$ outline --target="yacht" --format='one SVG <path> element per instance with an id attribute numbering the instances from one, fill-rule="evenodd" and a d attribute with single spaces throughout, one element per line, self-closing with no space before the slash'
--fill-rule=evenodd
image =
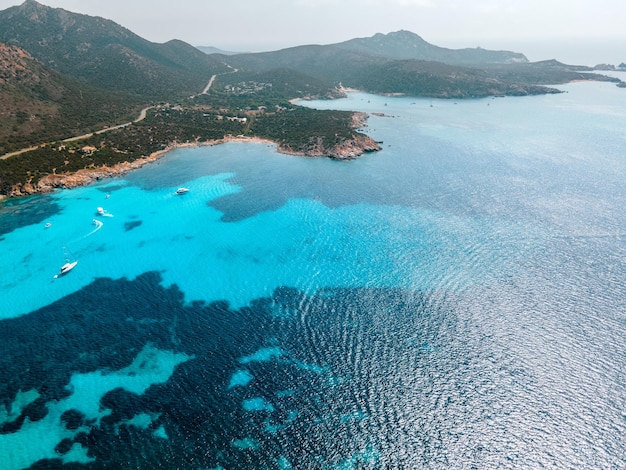
<path id="1" fill-rule="evenodd" d="M 181 187 L 177 189 L 176 194 L 184 194 L 189 191 L 189 188 Z"/>
<path id="2" fill-rule="evenodd" d="M 59 274 L 55 274 L 54 277 L 56 280 L 59 276 L 63 276 L 63 275 L 68 273 L 73 269 L 75 268 L 78 263 L 78 262 L 75 258 L 74 261 L 70 261 L 70 253 L 67 247 L 63 246 L 63 250 L 65 253 L 65 263 L 61 268 L 59 271 Z"/>
<path id="3" fill-rule="evenodd" d="M 77 265 L 78 261 L 75 261 L 71 262 L 67 262 L 61 267 L 60 271 L 60 275 L 63 275 L 69 272 L 70 271 Z"/>
<path id="4" fill-rule="evenodd" d="M 78 262 L 75 258 L 72 262 L 70 258 L 70 253 L 68 249 L 64 245 L 65 262 L 60 269 L 59 274 L 55 275 L 54 277 L 55 279 L 66 274 L 72 270 L 78 263 Z M 73 255 L 72 258 L 74 258 Z"/>

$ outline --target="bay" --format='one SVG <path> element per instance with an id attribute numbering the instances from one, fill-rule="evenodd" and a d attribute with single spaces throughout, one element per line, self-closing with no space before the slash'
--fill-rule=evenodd
<path id="1" fill-rule="evenodd" d="M 366 130 L 384 149 L 349 162 L 281 155 L 271 145 L 235 143 L 173 151 L 160 161 L 122 177 L 95 185 L 7 204 L 0 209 L 2 379 L 0 415 L 0 455 L 7 469 L 74 462 L 87 468 L 609 468 L 624 467 L 626 424 L 625 376 L 626 280 L 626 94 L 610 83 L 573 83 L 559 95 L 455 101 L 349 94 L 346 99 L 302 103 L 317 108 L 360 110 L 371 114 Z M 65 247 L 78 262 L 73 271 L 56 279 Z M 181 185 L 190 189 L 185 195 L 174 194 Z"/>

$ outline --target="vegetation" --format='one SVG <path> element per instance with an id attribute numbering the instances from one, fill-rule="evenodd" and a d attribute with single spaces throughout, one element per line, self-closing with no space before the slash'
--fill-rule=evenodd
<path id="1" fill-rule="evenodd" d="M 367 73 L 360 71 L 353 71 L 346 79 L 348 83 L 358 88 L 366 89 L 374 93 L 400 93 L 415 96 L 423 96 L 437 98 L 473 98 L 498 95 L 507 95 L 511 96 L 553 93 L 559 93 L 557 89 L 531 84 L 521 84 L 517 82 L 506 80 L 498 80 L 476 69 L 465 68 L 432 62 L 425 62 L 410 60 L 397 60 L 381 66 L 371 66 Z"/>
<path id="2" fill-rule="evenodd" d="M 351 124 L 353 117 L 353 112 L 328 110 L 324 111 L 300 107 L 294 107 L 278 112 L 265 114 L 253 121 L 248 131 L 250 135 L 254 135 L 277 142 L 279 146 L 296 153 L 306 153 L 314 146 L 320 144 L 325 148 L 331 148 L 352 138 L 354 134 Z"/>
<path id="3" fill-rule="evenodd" d="M 108 92 L 76 81 L 44 66 L 20 48 L 0 44 L 0 136 L 0 155 L 38 143 L 65 138 L 101 128 L 112 123 L 128 121 L 137 114 L 142 101 L 124 94 Z"/>
<path id="4" fill-rule="evenodd" d="M 282 147 L 296 153 L 306 153 L 314 143 L 323 148 L 329 148 L 351 139 L 357 132 L 351 127 L 353 112 L 337 111 L 320 111 L 293 105 L 275 96 L 273 89 L 266 95 L 259 89 L 256 98 L 257 102 L 282 104 L 264 105 L 233 110 L 222 108 L 226 99 L 223 93 L 215 94 L 216 101 L 211 103 L 211 95 L 203 96 L 200 105 L 191 99 L 186 106 L 161 105 L 151 111 L 146 119 L 123 128 L 113 130 L 71 142 L 54 142 L 14 157 L 0 160 L 0 194 L 9 194 L 26 183 L 35 184 L 46 175 L 72 173 L 84 168 L 110 167 L 121 162 L 131 162 L 166 148 L 173 143 L 202 143 L 215 141 L 230 136 L 260 137 L 275 141 Z M 232 96 L 233 102 L 238 100 L 237 96 Z"/>
<path id="5" fill-rule="evenodd" d="M 44 101 L 21 102 L 19 111 L 12 112 L 0 119 L 0 155 L 28 147 L 30 145 L 67 138 L 101 129 L 105 126 L 129 121 L 138 114 L 140 105 L 138 101 L 91 89 L 69 87 L 64 90 L 62 97 L 55 103 Z M 0 93 L 0 107 L 12 99 L 5 93 Z"/>
<path id="6" fill-rule="evenodd" d="M 580 66 L 569 66 L 553 60 L 524 64 L 513 64 L 508 66 L 504 66 L 493 64 L 485 67 L 485 73 L 500 80 L 510 82 L 514 80 L 518 83 L 530 84 L 543 83 L 549 83 L 553 84 L 570 82 L 576 80 L 583 80 L 604 81 L 613 82 L 617 84 L 622 83 L 618 78 L 592 73 L 590 67 Z"/>

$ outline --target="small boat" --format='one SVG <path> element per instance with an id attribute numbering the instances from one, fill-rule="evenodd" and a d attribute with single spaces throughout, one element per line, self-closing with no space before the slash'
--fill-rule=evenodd
<path id="1" fill-rule="evenodd" d="M 52 224 L 48 222 L 48 223 L 45 224 L 44 228 L 46 228 L 46 229 L 50 227 L 51 227 Z"/>
<path id="2" fill-rule="evenodd" d="M 113 214 L 112 214 L 108 212 L 104 209 L 102 207 L 98 207 L 97 210 L 97 215 L 107 217 L 113 217 Z"/>
<path id="3" fill-rule="evenodd" d="M 78 261 L 74 261 L 72 262 L 68 262 L 63 265 L 60 270 L 60 275 L 63 275 L 69 272 L 70 271 L 77 265 Z"/>
<path id="4" fill-rule="evenodd" d="M 72 270 L 78 263 L 77 259 L 72 261 L 70 259 L 70 253 L 68 249 L 64 246 L 65 262 L 60 269 L 59 274 L 54 276 L 55 279 L 66 274 Z"/>
<path id="5" fill-rule="evenodd" d="M 181 187 L 176 190 L 176 194 L 184 194 L 189 191 L 189 188 Z"/>

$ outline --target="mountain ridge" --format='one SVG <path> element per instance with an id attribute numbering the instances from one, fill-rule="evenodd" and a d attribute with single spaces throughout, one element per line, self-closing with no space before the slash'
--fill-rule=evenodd
<path id="1" fill-rule="evenodd" d="M 401 30 L 385 34 L 379 33 L 367 38 L 354 38 L 334 45 L 347 50 L 401 60 L 411 59 L 440 62 L 453 65 L 475 65 L 495 63 L 505 64 L 510 63 L 527 63 L 528 61 L 524 54 L 510 51 L 496 51 L 479 48 L 448 49 L 431 44 L 415 33 L 405 30 Z"/>
<path id="2" fill-rule="evenodd" d="M 357 38 L 330 45 L 303 45 L 271 52 L 230 54 L 224 53 L 205 54 L 199 49 L 177 39 L 160 44 L 150 42 L 108 19 L 79 14 L 43 5 L 34 0 L 26 0 L 23 4 L 0 11 L 0 41 L 21 47 L 45 65 L 81 81 L 102 89 L 134 95 L 150 101 L 168 100 L 197 94 L 213 75 L 232 73 L 235 69 L 252 72 L 290 69 L 336 86 L 340 84 L 377 93 L 403 93 L 421 96 L 458 98 L 513 94 L 531 94 L 555 92 L 539 83 L 558 83 L 581 78 L 579 69 L 573 75 L 566 65 L 557 70 L 553 67 L 540 70 L 537 66 L 523 68 L 530 63 L 523 54 L 509 51 L 494 51 L 483 49 L 448 49 L 430 44 L 417 34 L 404 30 L 386 34 L 378 33 L 368 38 Z M 515 66 L 515 72 L 523 74 L 523 82 L 516 83 L 514 74 L 501 70 L 508 66 Z"/>
<path id="3" fill-rule="evenodd" d="M 108 90 L 125 92 L 148 98 L 160 98 L 172 96 L 172 90 L 179 90 L 180 96 L 196 91 L 212 74 L 226 71 L 223 65 L 183 41 L 173 40 L 163 44 L 153 43 L 142 38 L 126 28 L 110 20 L 99 17 L 79 14 L 43 5 L 34 0 L 26 0 L 23 4 L 0 11 L 0 42 L 18 46 L 25 50 L 45 65 L 67 75 L 71 75 L 77 79 Z"/>

